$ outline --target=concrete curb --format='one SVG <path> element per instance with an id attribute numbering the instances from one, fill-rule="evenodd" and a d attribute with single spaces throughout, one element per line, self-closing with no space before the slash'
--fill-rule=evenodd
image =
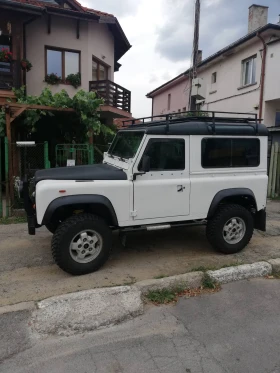
<path id="1" fill-rule="evenodd" d="M 78 292 L 50 298 L 37 303 L 38 309 L 32 313 L 32 324 L 35 331 L 40 334 L 48 334 L 66 336 L 91 331 L 116 324 L 142 314 L 144 310 L 140 291 L 129 286 L 122 286 L 111 288 L 103 288 Z"/>
<path id="2" fill-rule="evenodd" d="M 266 262 L 259 262 L 252 264 L 247 264 L 234 267 L 229 267 L 214 271 L 207 271 L 207 273 L 212 279 L 217 281 L 221 284 L 225 284 L 230 282 L 242 280 L 246 279 L 251 278 L 261 277 L 269 275 L 272 273 L 272 265 Z"/>
<path id="3" fill-rule="evenodd" d="M 203 276 L 203 272 L 192 272 L 184 274 L 168 277 L 160 279 L 148 280 L 141 281 L 136 283 L 133 287 L 140 291 L 141 291 L 142 295 L 146 295 L 149 291 L 160 290 L 173 287 L 177 285 L 181 285 L 185 286 L 189 288 L 196 288 L 200 287 L 202 282 Z"/>

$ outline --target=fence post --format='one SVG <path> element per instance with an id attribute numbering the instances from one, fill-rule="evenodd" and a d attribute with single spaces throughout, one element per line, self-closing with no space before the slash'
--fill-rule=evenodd
<path id="1" fill-rule="evenodd" d="M 2 150 L 2 139 L 0 136 L 0 218 L 4 217 L 3 216 L 3 212 L 2 195 L 2 164 L 1 160 Z"/>
<path id="2" fill-rule="evenodd" d="M 5 174 L 6 192 L 6 212 L 5 216 L 8 217 L 9 215 L 9 203 L 10 199 L 9 186 L 9 146 L 8 139 L 6 136 L 4 140 L 5 148 Z"/>
<path id="3" fill-rule="evenodd" d="M 89 156 L 88 161 L 89 159 L 89 164 L 94 164 L 94 149 L 93 144 L 89 144 Z"/>
<path id="4" fill-rule="evenodd" d="M 45 141 L 44 144 L 44 168 L 46 169 L 50 168 L 49 156 L 48 149 L 48 141 Z"/>

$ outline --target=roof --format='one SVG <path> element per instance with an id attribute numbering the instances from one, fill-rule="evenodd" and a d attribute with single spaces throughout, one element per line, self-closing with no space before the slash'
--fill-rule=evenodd
<path id="1" fill-rule="evenodd" d="M 268 30 L 275 30 L 280 32 L 280 25 L 272 24 L 270 23 L 250 33 L 234 42 L 210 56 L 203 60 L 198 64 L 198 68 L 199 68 L 214 60 L 220 56 L 223 55 L 228 52 L 248 41 L 256 37 L 257 35 L 262 33 Z M 159 87 L 154 90 L 150 92 L 146 95 L 148 98 L 152 98 L 155 93 L 176 80 L 189 74 L 192 69 L 190 68 L 183 73 L 177 76 L 171 80 L 165 83 Z"/>
<path id="2" fill-rule="evenodd" d="M 113 34 L 115 39 L 115 64 L 131 47 L 129 42 L 116 17 L 112 14 L 89 8 L 83 6 L 76 0 L 65 0 L 69 7 L 69 8 L 62 7 L 59 3 L 59 0 L 0 0 L 0 6 L 11 8 L 14 10 L 19 7 L 28 11 L 35 10 L 42 13 L 45 11 L 54 12 L 58 14 L 64 14 L 71 17 L 79 18 L 89 20 L 98 20 L 108 25 L 108 27 Z"/>

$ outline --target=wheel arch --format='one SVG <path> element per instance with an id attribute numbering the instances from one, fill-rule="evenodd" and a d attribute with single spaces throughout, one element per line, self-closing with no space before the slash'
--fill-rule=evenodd
<path id="1" fill-rule="evenodd" d="M 255 196 L 252 190 L 248 188 L 228 188 L 230 189 L 225 189 L 218 192 L 214 197 L 211 203 L 208 213 L 207 218 L 213 217 L 219 206 L 223 203 L 231 203 L 238 204 L 245 207 L 249 208 L 253 208 L 257 210 L 257 205 Z"/>
<path id="2" fill-rule="evenodd" d="M 118 221 L 115 210 L 112 204 L 108 198 L 104 196 L 100 195 L 73 195 L 67 196 L 60 197 L 52 201 L 46 209 L 42 222 L 43 226 L 47 224 L 53 219 L 59 219 L 63 220 L 74 214 L 74 211 L 82 210 L 84 212 L 93 213 L 101 217 L 111 226 L 118 226 Z"/>

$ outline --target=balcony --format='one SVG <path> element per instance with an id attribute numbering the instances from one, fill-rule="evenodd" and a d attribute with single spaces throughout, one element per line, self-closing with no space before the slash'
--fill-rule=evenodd
<path id="1" fill-rule="evenodd" d="M 19 88 L 21 85 L 21 72 L 20 65 L 18 61 L 12 61 L 10 65 L 10 71 L 6 71 L 0 70 L 0 102 L 2 101 L 6 102 L 7 97 L 8 98 L 13 98 L 14 96 L 13 91 L 12 93 L 12 88 Z"/>
<path id="2" fill-rule="evenodd" d="M 127 118 L 131 117 L 131 92 L 128 90 L 109 80 L 101 80 L 97 81 L 89 81 L 89 91 L 95 91 L 98 95 L 98 96 L 104 99 L 104 104 L 101 110 L 104 113 L 103 117 L 122 118 Z"/>

